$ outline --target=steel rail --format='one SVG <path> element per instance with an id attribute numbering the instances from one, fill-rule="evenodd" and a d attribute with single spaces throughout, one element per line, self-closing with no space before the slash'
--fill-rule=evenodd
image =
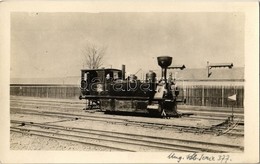
<path id="1" fill-rule="evenodd" d="M 189 117 L 192 118 L 206 119 L 219 120 L 225 120 L 228 115 L 228 112 L 221 109 L 221 111 L 212 112 L 212 110 L 199 109 L 191 110 L 183 108 L 180 108 L 179 111 L 188 112 L 195 112 L 195 115 Z M 43 100 L 26 100 L 28 102 L 35 102 L 35 104 L 38 108 L 39 106 L 43 107 L 47 107 L 51 105 L 49 104 L 45 104 L 49 102 L 53 103 L 54 102 L 55 106 L 52 105 L 50 106 L 56 108 L 71 109 L 78 107 L 83 107 L 83 104 L 71 104 L 67 102 L 66 103 L 55 101 L 53 101 L 44 100 L 45 102 L 42 104 L 41 104 Z M 237 116 L 238 117 L 240 118 L 241 117 L 243 118 L 243 112 L 241 113 L 239 112 Z M 63 107 L 58 105 L 65 104 L 69 105 L 69 107 Z M 35 106 L 32 104 L 27 104 L 30 106 Z M 242 121 L 240 124 L 242 123 L 243 125 L 243 119 Z M 25 103 L 26 105 L 26 102 L 22 102 Z M 210 114 L 212 115 L 209 115 Z M 215 117 L 212 117 L 213 116 Z"/>
<path id="2" fill-rule="evenodd" d="M 190 107 L 186 107 L 178 106 L 178 110 L 183 111 L 187 111 L 189 112 L 193 111 L 191 112 L 195 111 L 198 112 L 202 111 L 201 112 L 205 111 L 214 112 L 218 112 L 229 113 L 232 111 L 228 110 L 230 108 L 226 108 L 216 109 L 218 108 L 210 109 L 206 109 L 206 107 L 198 108 Z M 244 110 L 238 109 L 239 110 L 234 110 L 234 113 L 243 114 L 244 114 Z"/>
<path id="3" fill-rule="evenodd" d="M 120 151 L 122 151 L 135 152 L 135 151 L 127 149 L 120 148 L 109 146 L 107 146 L 99 144 L 95 144 L 91 142 L 86 142 L 75 140 L 63 138 L 57 137 L 46 135 L 40 134 L 29 132 L 22 131 L 20 130 L 16 130 L 20 128 L 15 128 L 11 127 L 10 131 L 13 132 L 22 133 L 26 133 L 37 136 L 54 139 L 66 141 L 73 142 L 86 145 L 97 146 L 105 148 L 114 149 Z"/>
<path id="4" fill-rule="evenodd" d="M 10 111 L 12 112 L 26 114 L 36 115 L 45 116 L 54 117 L 67 118 L 71 118 L 87 120 L 96 121 L 106 122 L 109 123 L 108 119 L 109 120 L 116 120 L 112 123 L 116 123 L 116 122 L 121 123 L 126 120 L 124 119 L 123 118 L 120 122 L 120 119 L 112 118 L 99 117 L 82 115 L 79 114 L 79 115 L 67 113 L 53 112 L 43 111 L 39 111 L 27 109 L 21 109 L 24 111 L 18 110 L 20 111 Z"/>
<path id="5" fill-rule="evenodd" d="M 127 143 L 128 145 L 128 142 L 121 142 L 117 140 L 114 139 L 134 141 L 130 144 L 132 144 L 140 146 L 148 146 L 149 144 L 149 147 L 158 148 L 168 150 L 176 151 L 191 152 L 200 152 L 204 150 L 204 149 L 199 147 L 195 147 L 178 144 L 171 144 L 163 142 L 148 141 L 144 139 L 138 139 L 130 138 L 129 136 L 123 137 L 106 134 L 98 133 L 94 132 L 90 132 L 75 130 L 76 129 L 70 130 L 72 129 L 66 129 L 54 127 L 46 126 L 46 127 L 57 130 L 61 130 L 70 132 L 83 133 L 89 135 L 93 135 L 105 137 L 111 138 L 114 140 L 110 140 L 102 139 L 100 140 L 111 141 L 121 143 Z M 216 150 L 206 149 L 206 151 L 217 152 Z M 147 143 L 145 144 L 140 144 L 132 143 L 134 142 L 138 142 Z M 87 137 L 87 139 L 97 139 L 92 137 L 91 137 Z M 221 151 L 218 153 L 223 153 L 226 151 Z M 151 146 L 151 144 L 155 145 L 157 146 Z M 40 125 L 39 127 L 41 127 Z M 23 129 L 22 127 L 21 129 Z M 51 131 L 50 133 L 52 133 Z"/>
<path id="6" fill-rule="evenodd" d="M 132 145 L 145 147 L 150 148 L 154 148 L 154 149 L 171 151 L 188 152 L 196 152 L 188 149 L 176 148 L 172 147 L 172 148 L 164 146 L 161 146 L 149 145 L 150 143 L 145 144 L 139 143 L 130 142 L 126 140 L 132 140 L 129 138 L 124 138 L 126 141 L 119 141 L 114 139 L 118 139 L 118 137 L 113 136 L 113 139 L 103 139 L 99 137 L 89 137 L 72 134 L 66 134 L 58 132 L 54 132 L 39 130 L 31 129 L 19 128 L 15 127 L 11 127 L 11 130 L 16 129 L 16 130 L 20 130 L 23 132 L 27 133 L 32 134 L 31 132 L 40 133 L 45 133 L 49 135 L 55 135 L 59 136 L 72 137 L 80 139 L 88 139 L 97 140 L 105 142 L 110 142 L 115 143 Z M 124 149 L 120 147 L 113 147 L 112 148 L 117 149 L 128 150 L 129 152 L 129 149 Z M 59 139 L 61 137 L 56 137 L 56 139 Z M 96 144 L 96 146 L 102 145 L 100 144 Z M 109 148 L 111 146 L 105 146 Z M 134 149 L 134 151 L 132 150 L 134 153 L 135 151 Z M 101 136 L 104 137 L 104 135 Z M 111 136 L 109 137 L 111 138 Z M 89 141 L 88 143 L 90 143 Z"/>
<path id="7" fill-rule="evenodd" d="M 89 116 L 82 114 L 76 114 L 65 112 L 54 112 L 43 110 L 39 111 L 32 108 L 22 108 L 11 107 L 11 109 L 19 109 L 19 113 L 21 108 L 22 111 L 22 112 L 25 111 L 38 113 L 53 114 L 57 114 L 66 115 L 78 117 L 87 117 L 91 118 L 93 117 L 105 119 L 118 120 L 127 121 L 127 119 L 123 118 L 117 118 L 106 116 L 98 116 L 94 115 L 96 116 L 91 115 L 93 116 Z M 17 111 L 18 110 L 14 111 L 17 112 Z"/>
<path id="8" fill-rule="evenodd" d="M 184 144 L 184 143 L 191 144 L 191 143 L 196 144 L 207 146 L 220 146 L 228 148 L 239 149 L 239 150 L 243 149 L 242 147 L 237 145 L 223 144 L 215 143 L 211 143 L 200 141 L 193 141 L 175 138 L 161 137 L 157 137 L 153 136 L 136 134 L 119 132 L 114 132 L 102 130 L 92 129 L 86 128 L 68 127 L 63 126 L 59 125 L 48 125 L 41 123 L 33 123 L 33 124 L 30 122 L 18 121 L 12 120 L 11 123 L 21 124 L 24 123 L 25 125 L 42 127 L 53 128 L 59 130 L 71 130 L 81 132 L 85 132 L 89 133 L 98 132 L 95 134 L 105 133 L 105 135 L 110 135 L 108 136 L 116 137 L 113 135 L 118 135 L 127 136 L 128 138 L 135 137 L 139 137 L 149 139 L 155 139 L 161 141 L 165 141 L 166 140 L 170 142 L 181 142 Z M 190 148 L 194 149 L 194 147 L 190 147 L 186 145 L 184 145 L 186 148 Z M 207 149 L 201 148 L 199 149 L 204 150 L 206 150 Z M 178 145 L 174 144 L 171 146 L 176 146 Z M 167 142 L 168 143 L 163 143 L 164 144 L 168 144 L 171 145 Z M 142 142 L 145 141 L 147 140 L 142 140 Z M 210 150 L 210 149 L 208 150 L 213 151 L 215 150 Z M 161 142 L 158 144 L 163 144 L 161 143 Z"/>
<path id="9" fill-rule="evenodd" d="M 12 98 L 11 96 L 10 101 L 18 102 L 16 101 L 21 102 L 40 102 L 38 103 L 42 102 L 59 103 L 78 103 L 82 104 L 80 103 L 84 104 L 84 102 L 79 100 L 62 99 L 48 98 L 42 98 L 32 99 L 35 97 L 19 98 Z"/>
<path id="10" fill-rule="evenodd" d="M 139 121 L 135 121 L 125 120 L 127 119 L 120 120 L 116 118 L 111 118 L 111 120 L 116 120 L 114 121 L 108 121 L 105 117 L 100 119 L 100 118 L 95 116 L 77 115 L 68 113 L 64 114 L 65 113 L 55 112 L 41 111 L 41 112 L 34 110 L 27 109 L 23 109 L 23 111 L 14 111 L 17 113 L 27 114 L 32 115 L 36 115 L 52 117 L 65 118 L 79 119 L 91 121 L 96 121 L 109 123 L 116 124 L 122 124 L 127 126 L 130 125 L 135 125 L 143 127 L 154 127 L 162 129 L 165 128 L 175 129 L 180 130 L 180 128 L 199 129 L 201 129 L 195 126 L 193 127 L 190 126 L 174 125 L 160 123 L 146 122 Z M 209 126 L 208 128 L 210 128 Z"/>
<path id="11" fill-rule="evenodd" d="M 199 113 L 199 115 L 208 116 L 208 113 L 206 112 L 212 112 L 210 113 L 211 115 L 213 110 L 214 115 L 221 117 L 223 117 L 227 116 L 227 115 L 229 111 L 221 110 L 214 110 L 198 109 L 190 109 L 180 108 L 179 111 L 188 112 L 195 112 L 196 114 Z M 25 100 L 28 102 L 34 102 L 36 106 L 36 104 L 40 104 L 42 105 L 39 106 L 47 106 L 49 105 L 45 103 L 58 104 L 66 104 L 70 106 L 72 109 L 74 105 L 75 106 L 80 107 L 86 104 L 83 104 L 85 103 L 79 104 L 76 102 L 71 103 L 69 102 L 52 101 L 44 100 Z M 237 112 L 236 115 L 237 113 L 239 117 L 243 117 L 243 112 Z M 27 103 L 25 102 L 18 102 L 21 103 Z M 43 105 L 41 104 L 43 102 L 41 101 L 44 101 Z M 15 100 L 10 100 L 13 101 L 17 101 Z M 59 106 L 54 106 L 57 107 L 61 107 Z M 32 104 L 31 106 L 33 106 Z"/>
<path id="12" fill-rule="evenodd" d="M 162 129 L 165 128 L 169 128 L 175 130 L 188 132 L 195 133 L 205 133 L 212 134 L 213 132 L 211 128 L 212 127 L 199 128 L 201 127 L 192 126 L 188 126 L 176 125 L 157 123 L 153 123 L 137 121 L 131 121 L 126 119 L 110 118 L 98 116 L 90 116 L 74 114 L 66 113 L 55 112 L 43 111 L 39 112 L 39 111 L 27 109 L 23 109 L 23 111 L 14 111 L 17 113 L 27 114 L 32 115 L 36 115 L 52 117 L 64 118 L 77 119 L 75 120 L 81 119 L 91 121 L 96 121 L 109 123 L 116 124 L 133 125 L 131 126 L 135 125 L 143 127 L 147 127 L 158 128 Z M 227 133 L 231 135 L 243 136 L 243 134 L 230 132 L 231 133 Z M 108 121 L 107 119 L 114 120 L 112 123 L 112 121 Z"/>

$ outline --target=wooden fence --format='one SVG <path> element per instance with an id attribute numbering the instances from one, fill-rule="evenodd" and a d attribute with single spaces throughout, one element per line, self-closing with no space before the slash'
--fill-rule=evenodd
<path id="1" fill-rule="evenodd" d="M 204 106 L 225 107 L 230 107 L 233 103 L 234 107 L 239 108 L 244 108 L 244 86 L 222 86 L 194 85 L 190 86 L 180 87 L 180 93 L 179 98 L 186 98 L 186 104 L 194 106 Z M 80 94 L 80 87 L 73 85 L 47 85 L 43 86 L 37 85 L 10 85 L 10 95 L 21 96 L 39 97 L 48 98 L 72 99 L 77 99 Z M 237 98 L 235 102 L 228 101 L 228 97 L 233 95 L 236 94 Z"/>
<path id="2" fill-rule="evenodd" d="M 239 108 L 243 108 L 244 106 L 244 87 L 242 86 L 206 86 L 201 85 L 199 86 L 188 86 L 184 88 L 180 87 L 180 93 L 179 97 L 181 97 L 186 98 L 187 102 L 186 103 L 187 105 L 202 106 L 224 107 L 229 107 L 233 106 Z M 236 94 L 236 101 L 233 102 L 228 100 L 228 97 L 233 95 Z"/>
<path id="3" fill-rule="evenodd" d="M 23 85 L 17 86 L 19 85 L 12 86 L 11 84 L 10 89 L 10 95 L 21 96 L 37 97 L 50 98 L 69 99 L 75 99 L 79 97 L 80 93 L 80 89 L 78 86 L 70 85 L 40 85 Z"/>

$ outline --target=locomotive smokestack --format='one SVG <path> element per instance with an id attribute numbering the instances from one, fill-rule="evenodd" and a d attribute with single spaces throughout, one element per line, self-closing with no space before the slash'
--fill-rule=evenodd
<path id="1" fill-rule="evenodd" d="M 168 56 L 159 56 L 158 58 L 157 56 L 158 65 L 162 68 L 166 68 L 171 65 L 172 61 L 172 57 Z"/>
<path id="2" fill-rule="evenodd" d="M 157 58 L 158 64 L 162 69 L 162 78 L 166 81 L 164 82 L 168 82 L 166 80 L 167 71 L 167 68 L 171 65 L 172 61 L 172 57 L 168 56 L 160 56 L 158 57 Z"/>
<path id="3" fill-rule="evenodd" d="M 125 65 L 122 65 L 122 78 L 124 81 L 125 77 Z"/>

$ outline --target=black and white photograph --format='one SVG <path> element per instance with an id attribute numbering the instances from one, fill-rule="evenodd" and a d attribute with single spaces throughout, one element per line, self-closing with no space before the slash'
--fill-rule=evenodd
<path id="1" fill-rule="evenodd" d="M 7 7 L 9 11 L 8 37 L 9 41 L 9 64 L 7 77 L 8 85 L 8 107 L 5 111 L 8 124 L 3 124 L 6 129 L 8 142 L 4 145 L 11 153 L 20 154 L 32 153 L 35 159 L 23 159 L 21 154 L 14 162 L 60 162 L 109 163 L 114 162 L 141 163 L 146 162 L 161 163 L 254 163 L 258 161 L 258 147 L 250 147 L 259 145 L 258 97 L 258 89 L 253 87 L 256 83 L 248 83 L 253 79 L 258 80 L 258 76 L 251 78 L 258 63 L 253 61 L 259 45 L 252 36 L 259 31 L 247 24 L 258 18 L 258 8 L 246 2 L 243 8 L 240 4 L 222 4 L 210 5 L 205 9 L 203 3 L 194 8 L 180 4 L 169 6 L 165 11 L 159 4 L 157 11 L 152 4 L 134 11 L 131 5 L 139 2 L 133 2 L 111 7 L 107 7 L 108 3 L 102 2 L 89 5 L 90 2 L 81 3 L 87 7 L 78 7 L 78 11 L 65 5 L 64 9 L 57 5 L 57 11 L 52 8 L 48 10 L 42 6 L 34 8 L 13 10 Z M 86 156 L 74 161 L 71 157 L 68 161 L 61 158 L 70 157 L 72 153 L 77 158 L 80 154 Z M 44 159 L 53 153 L 58 154 L 54 159 Z M 251 151 L 257 155 L 247 156 Z M 252 47 L 256 51 L 247 50 Z M 10 158 L 3 158 L 10 162 Z"/>

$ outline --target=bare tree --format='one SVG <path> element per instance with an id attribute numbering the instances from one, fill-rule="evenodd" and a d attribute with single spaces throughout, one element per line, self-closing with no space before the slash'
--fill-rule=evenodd
<path id="1" fill-rule="evenodd" d="M 99 46 L 95 44 L 91 43 L 89 43 L 84 47 L 82 51 L 83 57 L 83 67 L 86 67 L 90 69 L 95 69 L 100 68 L 103 64 L 103 60 L 105 53 L 106 49 L 107 48 L 103 46 Z"/>

